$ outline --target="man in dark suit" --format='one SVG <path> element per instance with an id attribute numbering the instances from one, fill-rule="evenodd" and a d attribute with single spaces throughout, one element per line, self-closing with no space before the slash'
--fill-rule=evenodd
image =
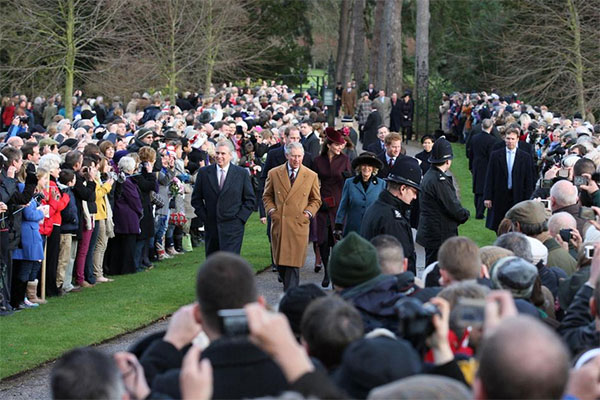
<path id="1" fill-rule="evenodd" d="M 384 125 L 380 125 L 377 130 L 376 136 L 376 140 L 367 145 L 366 143 L 363 147 L 363 150 L 371 152 L 377 155 L 385 151 L 385 138 L 389 132 L 388 128 Z"/>
<path id="2" fill-rule="evenodd" d="M 375 88 L 373 83 L 369 83 L 367 91 L 368 93 L 369 100 L 373 101 L 374 100 L 375 100 L 378 94 L 378 92 Z"/>
<path id="3" fill-rule="evenodd" d="M 221 139 L 216 146 L 216 165 L 210 165 L 199 170 L 193 192 L 191 203 L 195 210 L 196 214 L 205 227 L 205 249 L 206 257 L 217 251 L 227 251 L 239 254 L 241 249 L 244 232 L 244 225 L 254 209 L 256 200 L 249 173 L 244 169 L 231 163 L 234 149 L 230 141 Z"/>
<path id="4" fill-rule="evenodd" d="M 481 125 L 483 129 L 471 138 L 468 157 L 472 162 L 472 177 L 475 208 L 476 210 L 476 219 L 483 219 L 485 210 L 483 197 L 485 186 L 485 182 L 489 160 L 495 144 L 501 141 L 492 134 L 493 123 L 491 119 L 484 119 Z"/>
<path id="5" fill-rule="evenodd" d="M 399 133 L 395 132 L 391 132 L 386 135 L 384 140 L 385 146 L 385 151 L 380 152 L 377 157 L 382 161 L 383 166 L 378 172 L 376 176 L 383 179 L 387 178 L 393 166 L 395 165 L 399 158 L 406 157 L 401 154 L 402 143 L 402 139 Z M 384 130 L 388 128 L 383 127 Z"/>
<path id="6" fill-rule="evenodd" d="M 366 151 L 370 151 L 372 150 L 367 150 L 368 146 L 372 144 L 378 142 L 378 130 L 382 123 L 382 119 L 381 115 L 378 110 L 379 105 L 375 102 L 373 102 L 371 111 L 363 127 L 363 149 Z M 371 151 L 374 153 L 377 154 L 381 151 Z"/>
<path id="7" fill-rule="evenodd" d="M 498 226 L 508 210 L 515 204 L 521 201 L 529 199 L 533 191 L 535 183 L 533 160 L 530 154 L 517 148 L 519 138 L 517 129 L 508 128 L 505 134 L 505 148 L 493 151 L 491 154 L 487 170 L 484 192 L 484 206 L 492 211 L 487 213 L 486 227 L 497 232 Z"/>
<path id="8" fill-rule="evenodd" d="M 402 128 L 402 117 L 401 102 L 399 101 L 397 93 L 392 93 L 391 100 L 391 104 L 392 104 L 391 108 L 390 119 L 390 132 L 400 132 Z"/>
<path id="9" fill-rule="evenodd" d="M 320 152 L 321 148 L 321 144 L 319 139 L 317 135 L 314 131 L 312 125 L 313 121 L 309 119 L 306 119 L 301 122 L 300 127 L 300 131 L 304 139 L 303 144 L 304 149 L 306 153 L 310 154 L 310 158 L 314 158 L 318 156 Z"/>

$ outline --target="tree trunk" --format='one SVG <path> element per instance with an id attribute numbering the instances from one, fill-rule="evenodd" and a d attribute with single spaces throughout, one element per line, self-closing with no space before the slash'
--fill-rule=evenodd
<path id="1" fill-rule="evenodd" d="M 168 90 L 171 100 L 172 104 L 175 104 L 176 96 L 177 65 L 176 42 L 176 29 L 177 31 L 175 11 L 172 6 L 169 7 L 170 19 L 171 26 L 169 27 L 170 39 L 169 45 L 170 57 L 168 71 Z"/>
<path id="2" fill-rule="evenodd" d="M 376 4 L 374 14 L 374 25 L 372 39 L 370 46 L 369 80 L 369 83 L 373 83 L 377 89 L 380 88 L 379 83 L 377 79 L 378 63 L 379 59 L 379 52 L 383 17 L 384 5 L 384 1 L 377 1 Z"/>
<path id="3" fill-rule="evenodd" d="M 366 88 L 365 80 L 366 66 L 364 53 L 365 51 L 365 28 L 364 15 L 366 0 L 356 0 L 353 11 L 354 31 L 354 57 L 353 68 L 354 78 L 357 82 L 359 92 Z"/>
<path id="4" fill-rule="evenodd" d="M 570 17 L 568 24 L 573 34 L 573 45 L 572 54 L 575 56 L 573 61 L 576 87 L 575 92 L 576 90 L 577 108 L 584 119 L 586 114 L 585 107 L 585 93 L 583 76 L 584 72 L 581 45 L 581 31 L 578 11 L 573 1 L 574 0 L 568 0 L 569 15 Z"/>
<path id="5" fill-rule="evenodd" d="M 415 66 L 415 88 L 414 99 L 418 110 L 415 127 L 417 134 L 419 133 L 419 122 L 427 118 L 428 100 L 427 92 L 428 82 L 428 66 L 429 44 L 429 23 L 430 19 L 429 4 L 429 0 L 419 0 L 417 4 L 416 29 L 416 43 Z M 429 125 L 425 123 L 426 131 Z"/>
<path id="6" fill-rule="evenodd" d="M 342 0 L 340 11 L 340 16 L 338 36 L 338 44 L 336 62 L 336 81 L 338 82 L 342 81 L 344 62 L 345 64 L 345 56 L 347 52 L 347 48 L 348 32 L 350 28 L 349 19 L 349 12 L 351 7 L 350 0 Z"/>
<path id="7" fill-rule="evenodd" d="M 391 39 L 390 37 L 391 33 L 392 15 L 395 7 L 394 7 L 396 0 L 385 0 L 384 7 L 383 18 L 380 20 L 383 25 L 381 29 L 379 45 L 377 73 L 377 87 L 387 91 L 388 87 L 387 82 L 387 76 L 389 56 L 389 47 Z"/>
<path id="8" fill-rule="evenodd" d="M 386 91 L 388 95 L 394 92 L 402 90 L 403 72 L 402 41 L 401 17 L 402 15 L 402 0 L 390 0 L 390 6 L 389 14 L 386 13 L 388 32 L 388 55 L 387 68 Z M 417 5 L 421 2 L 417 0 Z"/>
<path id="9" fill-rule="evenodd" d="M 350 81 L 353 69 L 354 54 L 355 38 L 355 30 L 351 25 L 351 23 L 349 23 L 347 44 L 346 49 L 346 53 L 344 57 L 344 62 L 342 76 L 342 80 L 344 84 Z M 352 11 L 349 12 L 350 16 L 352 15 Z M 354 21 L 351 18 L 350 21 Z"/>
<path id="10" fill-rule="evenodd" d="M 75 60 L 76 54 L 76 50 L 74 34 L 75 19 L 74 14 L 74 0 L 68 0 L 67 5 L 66 38 L 66 52 L 64 69 L 65 67 L 65 96 L 64 101 L 66 118 L 71 119 L 73 118 L 73 106 L 72 101 L 73 93 Z"/>

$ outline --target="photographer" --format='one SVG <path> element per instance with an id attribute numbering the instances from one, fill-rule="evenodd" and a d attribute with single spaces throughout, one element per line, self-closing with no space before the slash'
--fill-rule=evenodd
<path id="1" fill-rule="evenodd" d="M 29 127 L 28 126 L 29 120 L 27 116 L 15 116 L 9 128 L 8 127 L 8 132 L 5 138 L 6 143 L 11 137 L 18 136 L 22 133 L 27 132 Z"/>

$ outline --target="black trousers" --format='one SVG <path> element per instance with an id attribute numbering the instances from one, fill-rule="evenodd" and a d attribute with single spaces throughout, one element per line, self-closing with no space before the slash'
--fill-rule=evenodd
<path id="1" fill-rule="evenodd" d="M 278 268 L 278 272 L 280 276 L 283 281 L 284 288 L 284 292 L 286 292 L 290 289 L 299 286 L 299 268 L 297 267 L 281 266 L 281 265 L 276 268 Z"/>
<path id="2" fill-rule="evenodd" d="M 60 292 L 56 286 L 56 280 L 60 242 L 60 226 L 54 226 L 51 234 L 46 239 L 46 279 L 45 283 L 46 297 L 55 296 Z M 39 296 L 41 294 L 41 283 L 38 287 Z"/>
<path id="3" fill-rule="evenodd" d="M 484 195 L 482 194 L 474 194 L 474 203 L 476 211 L 476 219 L 483 219 L 484 217 L 485 210 L 484 201 Z"/>
<path id="4" fill-rule="evenodd" d="M 429 266 L 429 265 L 437 260 L 438 253 L 439 247 L 433 247 L 431 248 L 425 247 L 425 251 L 426 259 L 425 267 Z"/>

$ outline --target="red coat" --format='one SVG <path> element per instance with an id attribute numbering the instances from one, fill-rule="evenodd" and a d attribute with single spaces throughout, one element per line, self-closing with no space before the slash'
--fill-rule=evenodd
<path id="1" fill-rule="evenodd" d="M 69 194 L 61 193 L 55 182 L 50 180 L 48 189 L 43 191 L 45 198 L 41 204 L 44 205 L 49 205 L 49 218 L 44 218 L 43 222 L 40 226 L 40 232 L 42 235 L 49 236 L 52 232 L 54 225 L 61 225 L 62 221 L 61 215 L 61 211 L 66 208 L 70 200 Z"/>
<path id="2" fill-rule="evenodd" d="M 316 157 L 313 163 L 313 169 L 318 175 L 320 182 L 320 191 L 322 203 L 327 205 L 322 207 L 317 216 L 318 232 L 318 242 L 322 243 L 328 239 L 328 225 L 332 231 L 335 225 L 335 219 L 338 207 L 340 203 L 345 179 L 353 175 L 350 162 L 348 157 L 342 153 L 332 159 L 331 164 L 327 154 Z M 327 210 L 322 209 L 327 208 Z"/>

